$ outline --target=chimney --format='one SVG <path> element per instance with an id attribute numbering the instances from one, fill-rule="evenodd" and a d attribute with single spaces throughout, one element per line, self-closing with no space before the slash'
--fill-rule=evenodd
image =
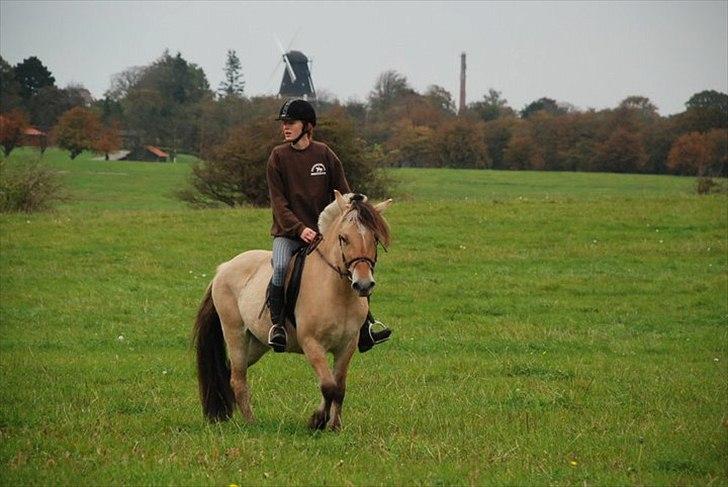
<path id="1" fill-rule="evenodd" d="M 466 70 L 466 53 L 462 51 L 461 56 L 461 61 L 460 84 L 460 90 L 459 109 L 458 113 L 462 115 L 464 113 L 466 106 L 465 96 Z"/>

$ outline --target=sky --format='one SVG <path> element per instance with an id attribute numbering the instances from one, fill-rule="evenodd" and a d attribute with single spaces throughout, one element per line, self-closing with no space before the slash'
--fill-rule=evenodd
<path id="1" fill-rule="evenodd" d="M 277 35 L 285 47 L 302 51 L 312 59 L 312 75 L 317 91 L 324 91 L 344 102 L 353 99 L 364 101 L 382 72 L 393 69 L 405 76 L 414 89 L 423 93 L 431 84 L 441 85 L 458 100 L 461 51 L 467 54 L 467 103 L 481 99 L 492 88 L 500 91 L 510 106 L 517 110 L 544 96 L 585 109 L 611 108 L 630 95 L 648 96 L 663 116 L 678 113 L 693 94 L 706 89 L 728 92 L 728 2 L 454 2 L 325 2 L 141 1 L 0 1 L 0 54 L 11 66 L 34 54 L 49 68 L 61 88 L 73 82 L 86 86 L 97 99 L 109 88 L 111 76 L 129 67 L 151 64 L 166 48 L 203 68 L 213 90 L 221 83 L 227 49 L 236 49 L 242 64 L 246 95 L 276 94 L 284 70 L 275 39 Z"/>

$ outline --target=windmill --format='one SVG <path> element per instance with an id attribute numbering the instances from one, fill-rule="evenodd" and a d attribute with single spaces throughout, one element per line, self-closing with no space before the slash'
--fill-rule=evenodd
<path id="1" fill-rule="evenodd" d="M 316 101 L 316 95 L 309 66 L 311 62 L 307 56 L 301 52 L 296 50 L 289 50 L 286 52 L 278 39 L 276 40 L 282 56 L 282 61 L 285 65 L 285 69 L 283 75 L 278 94 L 283 97 L 294 97 Z"/>

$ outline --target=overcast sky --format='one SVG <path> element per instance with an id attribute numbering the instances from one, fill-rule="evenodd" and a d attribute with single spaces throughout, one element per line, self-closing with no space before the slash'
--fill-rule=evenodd
<path id="1" fill-rule="evenodd" d="M 682 111 L 690 95 L 708 88 L 728 93 L 728 2 L 566 2 L 548 3 L 520 2 L 243 2 L 19 1 L 0 0 L 0 54 L 11 66 L 34 54 L 50 69 L 60 87 L 72 82 L 84 84 L 98 98 L 109 86 L 111 76 L 131 66 L 150 64 L 167 48 L 203 68 L 213 89 L 222 79 L 226 50 L 235 48 L 241 60 L 248 95 L 276 93 L 283 71 L 274 37 L 313 58 L 312 75 L 316 87 L 345 101 L 353 97 L 364 101 L 380 72 L 393 69 L 405 75 L 414 89 L 423 92 L 431 83 L 443 86 L 458 99 L 460 52 L 467 52 L 467 102 L 477 101 L 490 87 L 498 90 L 516 110 L 543 96 L 570 103 L 582 109 L 614 107 L 628 95 L 648 96 L 664 116 Z"/>

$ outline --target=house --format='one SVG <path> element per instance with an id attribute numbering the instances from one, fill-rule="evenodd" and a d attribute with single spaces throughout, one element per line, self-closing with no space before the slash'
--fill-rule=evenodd
<path id="1" fill-rule="evenodd" d="M 169 154 L 154 146 L 147 145 L 145 146 L 138 146 L 131 150 L 122 160 L 141 161 L 164 162 L 169 162 Z"/>
<path id="2" fill-rule="evenodd" d="M 47 148 L 48 142 L 48 137 L 46 133 L 37 129 L 33 127 L 28 127 L 23 130 L 21 141 L 21 145 L 26 146 L 31 146 L 40 148 L 42 152 Z"/>

